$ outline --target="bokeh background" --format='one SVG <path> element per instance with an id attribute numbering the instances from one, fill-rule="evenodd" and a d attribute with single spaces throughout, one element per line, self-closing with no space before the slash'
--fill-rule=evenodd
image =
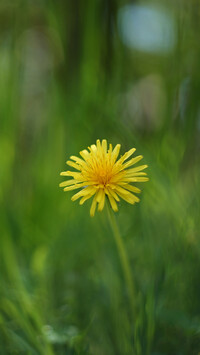
<path id="1" fill-rule="evenodd" d="M 198 0 L 149 1 L 107 0 L 55 0 L 0 0 L 0 225 L 1 235 L 0 260 L 0 354 L 62 355 L 66 354 L 113 355 L 200 355 L 200 243 L 199 228 L 200 158 L 200 4 Z M 136 317 L 131 318 L 126 286 L 113 237 L 104 211 L 96 214 L 92 220 L 89 215 L 90 201 L 83 206 L 71 201 L 72 192 L 64 193 L 58 186 L 62 179 L 58 173 L 66 169 L 65 161 L 97 140 L 105 138 L 113 144 L 121 143 L 123 152 L 133 147 L 144 156 L 143 164 L 148 164 L 149 183 L 142 184 L 141 203 L 133 206 L 122 202 L 116 216 L 130 260 L 135 291 Z"/>

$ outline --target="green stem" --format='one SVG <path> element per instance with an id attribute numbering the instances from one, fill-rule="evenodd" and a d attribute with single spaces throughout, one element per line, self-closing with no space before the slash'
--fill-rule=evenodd
<path id="1" fill-rule="evenodd" d="M 124 274 L 125 280 L 126 282 L 129 295 L 130 305 L 134 316 L 135 313 L 134 308 L 134 296 L 135 292 L 134 291 L 134 287 L 131 273 L 131 269 L 130 265 L 126 251 L 123 241 L 122 237 L 121 237 L 119 229 L 113 212 L 111 208 L 107 202 L 107 209 L 109 222 L 112 230 L 117 247 L 121 264 Z"/>

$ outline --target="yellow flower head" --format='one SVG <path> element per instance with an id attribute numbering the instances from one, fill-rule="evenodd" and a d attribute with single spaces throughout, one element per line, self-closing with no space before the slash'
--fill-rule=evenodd
<path id="1" fill-rule="evenodd" d="M 105 202 L 105 196 L 107 195 L 111 206 L 114 211 L 118 210 L 117 202 L 122 198 L 132 205 L 140 199 L 131 192 L 140 193 L 140 189 L 132 185 L 133 182 L 143 182 L 149 180 L 146 173 L 141 171 L 148 167 L 147 165 L 143 165 L 133 168 L 129 168 L 143 158 L 142 154 L 127 161 L 128 158 L 134 153 L 136 149 L 132 148 L 117 160 L 121 145 L 117 144 L 113 150 L 111 143 L 107 148 L 107 141 L 104 139 L 102 143 L 98 140 L 86 150 L 86 149 L 80 152 L 82 159 L 75 156 L 71 156 L 67 164 L 78 171 L 69 171 L 61 172 L 60 176 L 68 176 L 73 178 L 59 184 L 60 187 L 64 187 L 64 191 L 78 189 L 82 189 L 72 197 L 72 201 L 74 201 L 81 197 L 80 202 L 81 205 L 87 200 L 93 196 L 93 200 L 91 205 L 90 214 L 93 217 L 98 203 L 98 210 L 102 212 Z"/>

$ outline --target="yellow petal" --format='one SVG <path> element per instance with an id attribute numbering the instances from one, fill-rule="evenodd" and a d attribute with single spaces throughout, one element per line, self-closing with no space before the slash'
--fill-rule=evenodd
<path id="1" fill-rule="evenodd" d="M 69 161 L 67 161 L 66 164 L 78 170 L 81 170 L 80 166 L 77 164 L 73 162 Z"/>
<path id="2" fill-rule="evenodd" d="M 100 202 L 99 200 L 98 211 L 102 211 L 104 207 L 105 203 L 105 193 L 103 190 L 103 193 L 101 197 L 101 198 Z"/>
<path id="3" fill-rule="evenodd" d="M 120 201 L 119 197 L 118 196 L 114 190 L 110 188 L 109 187 L 108 191 L 116 201 Z"/>
<path id="4" fill-rule="evenodd" d="M 93 192 L 87 195 L 82 197 L 80 200 L 79 204 L 81 205 L 87 200 L 91 198 L 96 192 L 96 190 L 93 191 Z"/>
<path id="5" fill-rule="evenodd" d="M 112 164 L 116 161 L 117 157 L 118 157 L 121 146 L 120 144 L 117 144 L 114 149 L 112 153 L 111 158 Z"/>
<path id="6" fill-rule="evenodd" d="M 109 148 L 108 152 L 111 156 L 112 150 L 112 144 L 109 144 Z"/>
<path id="7" fill-rule="evenodd" d="M 95 195 L 92 202 L 90 210 L 90 216 L 93 217 L 95 213 L 97 201 L 96 200 L 96 195 Z"/>
<path id="8" fill-rule="evenodd" d="M 123 179 L 126 175 L 126 172 L 123 171 L 119 173 L 115 173 L 113 177 L 111 177 L 109 185 L 111 185 L 119 182 L 123 180 Z"/>
<path id="9" fill-rule="evenodd" d="M 125 189 L 129 190 L 130 191 L 137 193 L 140 193 L 142 191 L 140 189 L 134 186 L 127 184 L 125 185 L 123 185 Z"/>
<path id="10" fill-rule="evenodd" d="M 147 177 L 132 177 L 128 178 L 124 178 L 123 181 L 126 182 L 144 182 L 149 181 L 149 178 Z"/>
<path id="11" fill-rule="evenodd" d="M 123 194 L 124 193 L 119 193 L 119 196 L 129 203 L 132 204 L 136 203 L 134 202 L 139 202 L 139 198 L 134 195 L 131 193 L 127 191 L 129 193 Z"/>
<path id="12" fill-rule="evenodd" d="M 99 189 L 97 193 L 97 197 L 96 198 L 97 202 L 100 202 L 104 193 L 104 190 L 103 189 Z"/>
<path id="13" fill-rule="evenodd" d="M 78 182 L 76 180 L 72 179 L 70 180 L 64 181 L 59 184 L 60 187 L 64 187 L 70 185 L 75 184 Z"/>
<path id="14" fill-rule="evenodd" d="M 127 194 L 128 194 L 128 191 L 121 187 L 122 186 L 116 185 L 114 190 L 118 193 Z"/>
<path id="15" fill-rule="evenodd" d="M 61 172 L 60 175 L 61 176 L 71 176 L 70 173 L 72 172 L 66 171 L 65 172 Z"/>
<path id="16" fill-rule="evenodd" d="M 83 196 L 85 196 L 94 192 L 96 192 L 96 189 L 93 187 L 86 187 L 84 188 L 80 191 L 74 195 L 72 196 L 71 200 L 74 201 Z"/>
<path id="17" fill-rule="evenodd" d="M 129 158 L 136 150 L 137 149 L 133 148 L 131 149 L 127 152 L 119 159 L 117 163 L 121 163 Z"/>
<path id="18" fill-rule="evenodd" d="M 112 209 L 116 212 L 118 211 L 118 207 L 116 201 L 115 200 L 111 195 L 110 193 L 108 196 Z"/>
<path id="19" fill-rule="evenodd" d="M 131 176 L 133 177 L 140 176 L 147 176 L 147 173 L 143 172 L 136 172 L 134 173 L 133 171 L 133 173 L 129 175 L 130 174 L 125 175 L 128 177 L 132 177 Z"/>
<path id="20" fill-rule="evenodd" d="M 122 165 L 123 169 L 125 169 L 129 167 L 130 166 L 135 164 L 143 158 L 143 156 L 141 155 L 139 156 L 138 156 L 129 160 L 129 161 Z"/>
<path id="21" fill-rule="evenodd" d="M 79 164 L 83 166 L 87 165 L 86 164 L 86 162 L 82 159 L 78 157 L 74 156 L 70 156 L 70 159 L 73 160 Z"/>
<path id="22" fill-rule="evenodd" d="M 82 182 L 81 184 L 76 184 L 72 186 L 65 187 L 64 190 L 64 191 L 68 191 L 72 190 L 77 189 L 83 186 Z"/>
<path id="23" fill-rule="evenodd" d="M 68 171 L 64 172 L 61 172 L 60 175 L 63 176 L 71 176 L 78 180 L 83 181 L 83 179 L 80 173 L 76 172 Z"/>
<path id="24" fill-rule="evenodd" d="M 86 149 L 79 152 L 79 153 L 83 158 L 86 162 L 87 160 L 90 156 L 90 154 Z"/>
<path id="25" fill-rule="evenodd" d="M 102 140 L 102 148 L 105 155 L 107 152 L 107 142 L 104 138 L 104 140 Z"/>
<path id="26" fill-rule="evenodd" d="M 97 146 L 94 144 L 93 144 L 88 148 L 91 149 L 92 152 L 96 152 L 97 150 Z"/>
<path id="27" fill-rule="evenodd" d="M 147 165 L 142 165 L 131 169 L 129 169 L 125 172 L 128 174 L 132 174 L 136 172 L 138 172 L 147 168 L 149 166 Z"/>
<path id="28" fill-rule="evenodd" d="M 101 144 L 99 138 L 96 142 L 97 149 L 100 150 L 101 150 Z"/>

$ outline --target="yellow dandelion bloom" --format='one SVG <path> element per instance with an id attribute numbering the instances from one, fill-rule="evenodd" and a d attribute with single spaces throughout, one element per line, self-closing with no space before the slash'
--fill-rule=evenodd
<path id="1" fill-rule="evenodd" d="M 79 189 L 81 190 L 72 197 L 72 202 L 80 198 L 80 205 L 92 197 L 93 197 L 89 215 L 94 216 L 97 205 L 99 212 L 103 210 L 105 203 L 105 197 L 107 196 L 111 206 L 114 211 L 118 210 L 117 202 L 119 202 L 121 198 L 131 204 L 139 202 L 139 198 L 134 193 L 139 193 L 142 191 L 137 187 L 134 186 L 130 183 L 144 182 L 149 180 L 146 173 L 141 171 L 148 167 L 145 165 L 141 165 L 130 169 L 130 167 L 140 161 L 144 157 L 141 155 L 137 156 L 127 161 L 128 158 L 134 153 L 136 149 L 132 148 L 117 160 L 120 151 L 121 145 L 117 144 L 113 150 L 112 143 L 107 148 L 107 142 L 105 139 L 101 142 L 98 140 L 86 150 L 82 150 L 80 153 L 81 158 L 75 156 L 71 156 L 69 161 L 65 162 L 71 167 L 78 171 L 69 171 L 61 172 L 60 176 L 65 176 L 72 177 L 72 179 L 60 183 L 59 187 L 64 187 L 64 191 Z"/>

